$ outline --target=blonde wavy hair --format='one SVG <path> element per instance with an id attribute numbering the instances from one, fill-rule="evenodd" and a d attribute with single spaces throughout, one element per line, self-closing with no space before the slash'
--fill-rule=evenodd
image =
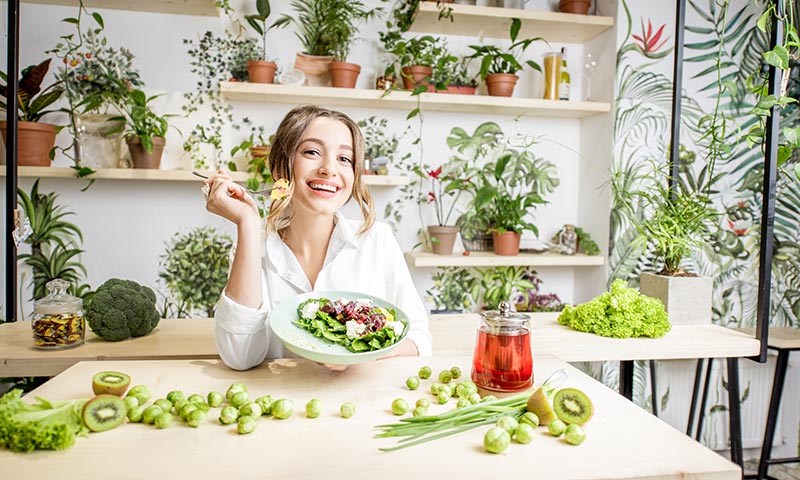
<path id="1" fill-rule="evenodd" d="M 365 142 L 359 127 L 351 118 L 343 113 L 310 105 L 293 108 L 284 118 L 278 128 L 271 146 L 269 157 L 269 167 L 274 180 L 285 179 L 290 183 L 288 195 L 271 203 L 266 222 L 267 232 L 277 232 L 282 238 L 291 222 L 289 207 L 294 194 L 293 169 L 294 159 L 303 137 L 303 133 L 315 118 L 325 117 L 340 121 L 351 131 L 353 143 L 353 157 L 354 179 L 351 197 L 358 205 L 365 221 L 357 234 L 362 235 L 374 224 L 375 212 L 371 195 L 361 180 L 364 164 Z"/>

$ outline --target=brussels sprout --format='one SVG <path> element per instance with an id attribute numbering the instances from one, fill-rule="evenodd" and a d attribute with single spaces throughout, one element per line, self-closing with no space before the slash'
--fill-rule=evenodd
<path id="1" fill-rule="evenodd" d="M 314 398 L 309 401 L 306 405 L 306 416 L 309 418 L 316 418 L 320 415 L 321 405 L 321 400 Z"/>
<path id="2" fill-rule="evenodd" d="M 488 395 L 486 396 L 481 398 L 480 402 L 479 403 L 487 402 L 495 400 L 497 400 L 497 397 L 493 395 Z"/>
<path id="3" fill-rule="evenodd" d="M 400 398 L 396 398 L 392 403 L 391 409 L 394 415 L 402 415 L 408 412 L 409 406 L 405 399 Z"/>
<path id="4" fill-rule="evenodd" d="M 437 395 L 437 403 L 441 405 L 446 404 L 449 400 L 451 397 L 448 392 L 444 390 L 440 390 L 438 394 Z"/>
<path id="5" fill-rule="evenodd" d="M 184 392 L 180 390 L 173 390 L 168 393 L 166 397 L 167 400 L 174 405 L 179 400 L 186 400 L 186 396 Z"/>
<path id="6" fill-rule="evenodd" d="M 472 394 L 477 392 L 477 388 L 472 382 L 465 381 L 457 384 L 455 389 L 456 395 L 460 398 L 465 398 L 469 399 Z"/>
<path id="7" fill-rule="evenodd" d="M 147 407 L 139 405 L 127 411 L 127 416 L 130 422 L 135 423 L 142 422 L 143 418 L 143 413 L 146 408 Z"/>
<path id="8" fill-rule="evenodd" d="M 467 406 L 471 405 L 471 402 L 466 398 L 463 397 L 458 399 L 456 406 L 458 409 L 467 407 Z"/>
<path id="9" fill-rule="evenodd" d="M 194 411 L 199 409 L 198 406 L 192 403 L 187 401 L 187 403 L 182 407 L 181 408 L 179 412 L 179 416 L 184 420 L 186 421 L 187 420 L 190 413 Z"/>
<path id="10" fill-rule="evenodd" d="M 514 434 L 514 438 L 518 443 L 523 444 L 527 444 L 531 442 L 535 433 L 534 427 L 527 423 L 520 423 L 515 430 Z"/>
<path id="11" fill-rule="evenodd" d="M 289 418 L 293 414 L 294 410 L 294 405 L 292 400 L 288 399 L 277 399 L 272 405 L 271 414 L 277 419 L 284 419 Z"/>
<path id="12" fill-rule="evenodd" d="M 264 413 L 260 405 L 254 402 L 248 402 L 241 406 L 239 409 L 240 416 L 250 416 L 255 418 L 259 417 Z"/>
<path id="13" fill-rule="evenodd" d="M 248 393 L 244 391 L 239 391 L 235 393 L 229 399 L 229 404 L 235 407 L 238 408 L 249 401 Z"/>
<path id="14" fill-rule="evenodd" d="M 493 427 L 487 431 L 484 437 L 484 447 L 487 452 L 497 454 L 502 453 L 509 445 L 511 438 L 507 430 L 500 427 Z"/>
<path id="15" fill-rule="evenodd" d="M 511 434 L 515 434 L 514 433 L 519 423 L 514 417 L 510 416 L 503 416 L 496 422 L 496 426 L 503 428 Z"/>
<path id="16" fill-rule="evenodd" d="M 137 397 L 126 397 L 124 400 L 125 405 L 127 410 L 129 411 L 134 408 L 139 406 L 139 401 Z"/>
<path id="17" fill-rule="evenodd" d="M 584 429 L 580 426 L 576 424 L 571 424 L 566 427 L 564 438 L 568 444 L 575 445 L 579 445 L 585 440 L 586 436 Z"/>
<path id="18" fill-rule="evenodd" d="M 475 392 L 469 396 L 469 399 L 470 403 L 475 404 L 480 403 L 482 399 L 479 393 Z"/>
<path id="19" fill-rule="evenodd" d="M 206 398 L 202 395 L 196 393 L 191 395 L 186 399 L 191 403 L 198 404 L 202 404 L 206 403 Z"/>
<path id="20" fill-rule="evenodd" d="M 224 397 L 222 393 L 216 391 L 208 392 L 207 398 L 207 402 L 210 407 L 218 407 L 223 403 Z"/>
<path id="21" fill-rule="evenodd" d="M 423 379 L 427 379 L 432 375 L 432 371 L 430 367 L 428 366 L 422 366 L 418 373 L 419 378 Z"/>
<path id="22" fill-rule="evenodd" d="M 416 401 L 415 407 L 419 407 L 424 409 L 427 411 L 430 405 L 430 401 L 426 398 L 421 398 Z"/>
<path id="23" fill-rule="evenodd" d="M 437 383 L 433 383 L 432 385 L 431 383 L 430 390 L 431 394 L 435 396 L 438 395 L 438 394 L 440 390 L 443 385 Z"/>
<path id="24" fill-rule="evenodd" d="M 453 395 L 453 388 L 449 385 L 441 385 L 439 389 L 439 394 L 444 394 L 448 396 L 448 397 L 452 397 Z"/>
<path id="25" fill-rule="evenodd" d="M 142 421 L 147 424 L 154 424 L 155 418 L 164 413 L 162 408 L 156 405 L 151 405 L 144 410 L 142 416 Z"/>
<path id="26" fill-rule="evenodd" d="M 219 422 L 224 425 L 228 425 L 236 422 L 239 417 L 239 411 L 235 407 L 231 406 L 225 406 L 220 412 L 219 418 Z"/>
<path id="27" fill-rule="evenodd" d="M 439 382 L 446 384 L 450 382 L 453 378 L 452 373 L 448 370 L 443 370 L 443 371 L 439 373 L 438 378 Z"/>
<path id="28" fill-rule="evenodd" d="M 461 369 L 457 366 L 453 366 L 450 370 L 451 375 L 452 379 L 457 379 L 461 377 L 462 373 Z"/>
<path id="29" fill-rule="evenodd" d="M 173 418 L 172 414 L 168 412 L 165 412 L 155 418 L 154 425 L 155 423 L 156 428 L 162 429 L 167 428 L 172 424 Z"/>
<path id="30" fill-rule="evenodd" d="M 413 417 L 426 416 L 427 414 L 427 408 L 423 408 L 418 406 L 412 411 L 412 415 Z"/>
<path id="31" fill-rule="evenodd" d="M 408 377 L 406 381 L 406 385 L 409 390 L 415 390 L 419 387 L 420 383 L 419 377 L 413 376 L 412 377 Z"/>
<path id="32" fill-rule="evenodd" d="M 196 409 L 190 412 L 186 418 L 186 422 L 191 426 L 195 428 L 199 427 L 200 424 L 204 421 L 206 417 L 206 413 L 202 410 Z"/>
<path id="33" fill-rule="evenodd" d="M 180 416 L 180 412 L 185 406 L 191 404 L 185 399 L 179 399 L 174 403 L 173 404 L 173 408 L 176 414 Z"/>
<path id="34" fill-rule="evenodd" d="M 131 387 L 126 396 L 129 397 L 138 397 L 140 405 L 144 405 L 152 396 L 152 394 L 147 386 L 141 385 L 136 385 L 138 386 Z"/>
<path id="35" fill-rule="evenodd" d="M 229 401 L 234 394 L 240 391 L 241 391 L 247 392 L 247 387 L 242 383 L 238 383 L 238 382 L 233 384 L 227 389 L 226 394 L 226 399 Z"/>
<path id="36" fill-rule="evenodd" d="M 257 422 L 255 417 L 245 415 L 239 418 L 237 426 L 237 430 L 239 434 L 248 434 L 254 431 L 256 427 Z"/>
<path id="37" fill-rule="evenodd" d="M 531 412 L 526 412 L 520 417 L 519 422 L 522 424 L 527 424 L 536 429 L 539 425 L 539 418 L 535 413 Z"/>
<path id="38" fill-rule="evenodd" d="M 190 404 L 196 406 L 198 410 L 200 410 L 204 412 L 204 413 L 208 413 L 210 411 L 211 407 L 206 403 L 205 402 L 201 403 L 191 403 L 190 401 Z"/>
<path id="39" fill-rule="evenodd" d="M 255 402 L 260 405 L 262 409 L 263 415 L 270 415 L 271 413 L 273 403 L 273 399 L 271 395 L 266 395 L 256 398 Z"/>
<path id="40" fill-rule="evenodd" d="M 557 419 L 552 421 L 548 425 L 548 430 L 550 434 L 557 437 L 562 435 L 566 429 L 566 425 L 561 419 Z"/>
<path id="41" fill-rule="evenodd" d="M 156 405 L 160 407 L 161 408 L 163 412 L 170 412 L 173 406 L 171 402 L 166 399 L 162 398 L 160 398 L 154 401 L 154 405 Z"/>
<path id="42" fill-rule="evenodd" d="M 340 408 L 340 413 L 343 418 L 350 418 L 355 414 L 356 408 L 355 404 L 351 402 L 347 402 L 342 404 Z"/>

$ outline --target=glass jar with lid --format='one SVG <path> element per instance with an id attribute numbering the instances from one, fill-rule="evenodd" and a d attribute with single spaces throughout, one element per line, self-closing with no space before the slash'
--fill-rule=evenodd
<path id="1" fill-rule="evenodd" d="M 498 310 L 482 311 L 473 358 L 472 379 L 478 387 L 491 393 L 500 392 L 514 392 L 528 389 L 533 383 L 533 368 L 530 331 L 531 332 L 530 316 L 512 312 L 509 302 L 500 302 Z"/>
<path id="2" fill-rule="evenodd" d="M 34 344 L 37 349 L 53 350 L 73 347 L 83 344 L 85 337 L 85 320 L 82 308 L 82 300 L 67 293 L 69 283 L 61 279 L 55 279 L 45 284 L 50 293 L 45 297 L 34 302 L 34 316 L 32 322 Z"/>

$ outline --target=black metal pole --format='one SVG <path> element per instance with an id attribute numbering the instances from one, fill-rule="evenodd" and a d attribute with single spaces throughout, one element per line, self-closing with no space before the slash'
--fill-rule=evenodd
<path id="1" fill-rule="evenodd" d="M 697 361 L 692 393 L 690 408 L 687 425 L 686 434 L 691 437 L 694 427 L 694 422 L 697 406 L 698 395 L 702 376 L 702 372 L 704 361 L 704 359 L 698 359 Z"/>
<path id="2" fill-rule="evenodd" d="M 728 380 L 729 412 L 729 426 L 731 453 L 731 461 L 743 468 L 742 436 L 740 404 L 739 394 L 740 390 L 739 381 L 738 358 L 727 358 Z"/>
<path id="3" fill-rule="evenodd" d="M 760 231 L 759 268 L 756 337 L 760 342 L 760 352 L 758 356 L 750 359 L 764 364 L 767 360 L 768 338 L 768 332 L 770 320 L 770 298 L 773 252 L 773 233 L 774 227 L 777 167 L 776 163 L 779 138 L 780 108 L 776 105 L 771 108 L 771 112 L 766 121 L 766 134 L 764 148 L 764 170 L 763 175 L 761 220 Z M 783 42 L 783 23 L 780 19 L 783 15 L 783 0 L 778 0 L 775 4 L 777 10 L 771 25 L 770 44 L 770 49 Z M 770 64 L 768 70 L 768 95 L 773 95 L 778 99 L 781 94 L 781 71 Z"/>
<path id="4" fill-rule="evenodd" d="M 7 321 L 17 321 L 17 250 L 13 237 L 17 204 L 17 192 L 18 112 L 18 68 L 19 0 L 8 0 L 8 34 L 7 57 L 7 100 L 6 165 L 7 172 L 6 177 L 6 300 L 5 305 Z"/>
<path id="5" fill-rule="evenodd" d="M 685 0 L 676 0 L 676 16 L 674 52 L 673 81 L 670 138 L 670 153 L 669 157 L 670 173 L 668 180 L 668 185 L 673 197 L 678 194 L 673 188 L 677 183 L 679 175 L 679 155 L 680 139 L 681 117 L 681 104 L 683 84 L 683 60 L 685 20 L 685 16 L 686 4 Z"/>
<path id="6" fill-rule="evenodd" d="M 772 447 L 778 416 L 788 363 L 790 350 L 780 349 L 778 355 L 774 375 L 773 384 L 764 436 L 761 453 L 759 461 L 757 476 L 760 479 L 767 478 L 769 463 L 771 457 Z"/>
<path id="7" fill-rule="evenodd" d="M 632 400 L 633 396 L 633 389 L 634 367 L 635 369 L 634 361 L 630 360 L 623 360 L 619 362 L 619 393 L 629 400 Z"/>

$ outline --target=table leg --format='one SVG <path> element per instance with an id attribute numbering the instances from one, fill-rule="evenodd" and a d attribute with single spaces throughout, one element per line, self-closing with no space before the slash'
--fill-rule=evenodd
<path id="1" fill-rule="evenodd" d="M 691 437 L 694 425 L 694 421 L 697 405 L 697 396 L 699 392 L 701 378 L 704 361 L 703 359 L 698 359 L 696 369 L 691 400 L 689 415 L 687 425 L 686 434 Z"/>
<path id="2" fill-rule="evenodd" d="M 629 400 L 632 400 L 633 394 L 634 361 L 630 360 L 621 360 L 619 367 L 619 393 Z"/>
<path id="3" fill-rule="evenodd" d="M 709 388 L 714 359 L 709 357 L 705 375 L 703 390 L 698 416 L 697 432 L 695 439 L 699 442 L 701 441 L 702 429 L 703 427 Z"/>
<path id="4" fill-rule="evenodd" d="M 739 383 L 738 358 L 727 358 L 728 376 L 729 414 L 731 455 L 731 461 L 743 467 L 742 450 L 742 443 L 741 420 L 739 394 Z"/>
<path id="5" fill-rule="evenodd" d="M 779 350 L 777 359 L 769 408 L 762 449 L 759 462 L 757 478 L 762 479 L 767 478 L 768 470 L 768 461 L 771 456 L 772 444 L 777 421 L 788 362 L 790 352 L 787 350 Z"/>
<path id="6" fill-rule="evenodd" d="M 658 400 L 656 378 L 656 365 L 654 360 L 650 360 L 649 363 L 650 376 L 651 382 L 652 412 L 654 416 L 658 417 Z"/>

